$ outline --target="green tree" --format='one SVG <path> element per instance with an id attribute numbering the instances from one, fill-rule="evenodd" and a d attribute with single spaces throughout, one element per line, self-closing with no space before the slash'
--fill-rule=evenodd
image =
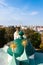
<path id="1" fill-rule="evenodd" d="M 41 36 L 38 32 L 34 32 L 31 36 L 30 40 L 31 40 L 32 43 L 35 48 L 39 48 L 39 46 L 41 42 Z"/>
<path id="2" fill-rule="evenodd" d="M 5 29 L 4 28 L 0 28 L 0 47 L 2 47 L 5 43 L 6 45 L 5 33 Z"/>
<path id="3" fill-rule="evenodd" d="M 6 34 L 5 35 L 6 41 L 7 42 L 9 42 L 13 40 L 14 38 L 14 34 L 15 30 L 14 26 L 8 26 L 10 27 L 5 27 L 6 32 L 5 30 Z"/>
<path id="4" fill-rule="evenodd" d="M 39 48 L 39 46 L 41 42 L 41 37 L 40 33 L 37 32 L 33 30 L 28 28 L 29 29 L 24 30 L 24 32 L 27 37 L 28 40 L 29 38 L 32 44 L 35 48 Z"/>

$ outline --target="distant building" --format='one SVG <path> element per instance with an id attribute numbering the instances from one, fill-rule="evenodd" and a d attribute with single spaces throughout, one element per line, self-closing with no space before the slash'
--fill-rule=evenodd
<path id="1" fill-rule="evenodd" d="M 0 24 L 0 28 L 3 28 L 5 26 L 1 25 Z"/>
<path id="2" fill-rule="evenodd" d="M 21 29 L 24 30 L 25 28 L 25 30 L 29 27 L 25 26 L 21 26 Z"/>
<path id="3" fill-rule="evenodd" d="M 43 26 L 29 26 L 29 28 L 34 30 L 40 33 L 42 33 L 43 31 Z"/>
<path id="4" fill-rule="evenodd" d="M 41 33 L 43 32 L 43 26 L 35 26 L 33 29 L 38 32 Z"/>

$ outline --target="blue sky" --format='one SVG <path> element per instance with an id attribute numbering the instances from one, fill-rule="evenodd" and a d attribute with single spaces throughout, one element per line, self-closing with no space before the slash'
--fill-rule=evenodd
<path id="1" fill-rule="evenodd" d="M 0 25 L 7 25 L 5 26 L 12 25 L 43 25 L 43 0 L 0 0 Z"/>

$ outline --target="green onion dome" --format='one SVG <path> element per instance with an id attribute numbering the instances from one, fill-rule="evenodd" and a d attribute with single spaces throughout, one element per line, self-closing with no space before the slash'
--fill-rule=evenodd
<path id="1" fill-rule="evenodd" d="M 11 42 L 13 43 L 17 46 L 13 46 L 13 47 L 17 47 L 12 51 L 12 48 L 10 46 L 7 51 L 9 55 L 10 54 L 12 57 L 14 52 L 15 57 L 17 57 L 21 56 L 24 50 L 24 48 L 22 44 L 22 39 L 19 39 L 19 38 Z"/>
<path id="2" fill-rule="evenodd" d="M 24 34 L 23 30 L 22 32 L 21 30 L 19 33 L 20 36 L 23 36 Z"/>
<path id="3" fill-rule="evenodd" d="M 31 43 L 32 42 L 28 40 L 27 47 L 26 45 L 25 49 L 27 56 L 30 56 L 35 53 L 35 50 Z"/>

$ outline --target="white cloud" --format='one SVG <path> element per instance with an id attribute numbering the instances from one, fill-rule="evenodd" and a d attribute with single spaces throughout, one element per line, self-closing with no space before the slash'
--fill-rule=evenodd
<path id="1" fill-rule="evenodd" d="M 0 1 L 0 6 L 2 5 L 3 7 L 0 7 L 0 16 L 0 21 L 12 21 L 10 20 L 18 21 L 23 20 L 21 21 L 26 20 L 27 16 L 26 18 L 27 15 L 27 12 L 25 12 L 22 10 L 18 8 L 8 6 L 6 3 L 2 1 L 1 3 Z M 3 6 L 5 5 L 6 7 Z M 6 6 L 6 5 L 7 5 L 7 6 Z"/>
<path id="2" fill-rule="evenodd" d="M 30 21 L 30 17 L 31 19 L 30 15 L 37 15 L 39 13 L 37 12 L 33 12 L 29 14 L 29 11 L 27 11 L 28 7 L 27 9 L 25 8 L 21 9 L 14 7 L 10 7 L 6 2 L 5 4 L 5 0 L 0 0 L 0 21 L 3 25 L 3 23 L 6 24 L 15 24 L 13 23 L 17 24 L 17 21 L 19 24 L 21 20 L 23 22 L 21 23 L 28 21 Z"/>
<path id="3" fill-rule="evenodd" d="M 5 2 L 5 0 L 0 0 L 0 6 L 2 7 L 6 7 L 7 5 Z"/>
<path id="4" fill-rule="evenodd" d="M 31 15 L 37 15 L 39 13 L 36 11 L 34 11 L 29 14 Z"/>

